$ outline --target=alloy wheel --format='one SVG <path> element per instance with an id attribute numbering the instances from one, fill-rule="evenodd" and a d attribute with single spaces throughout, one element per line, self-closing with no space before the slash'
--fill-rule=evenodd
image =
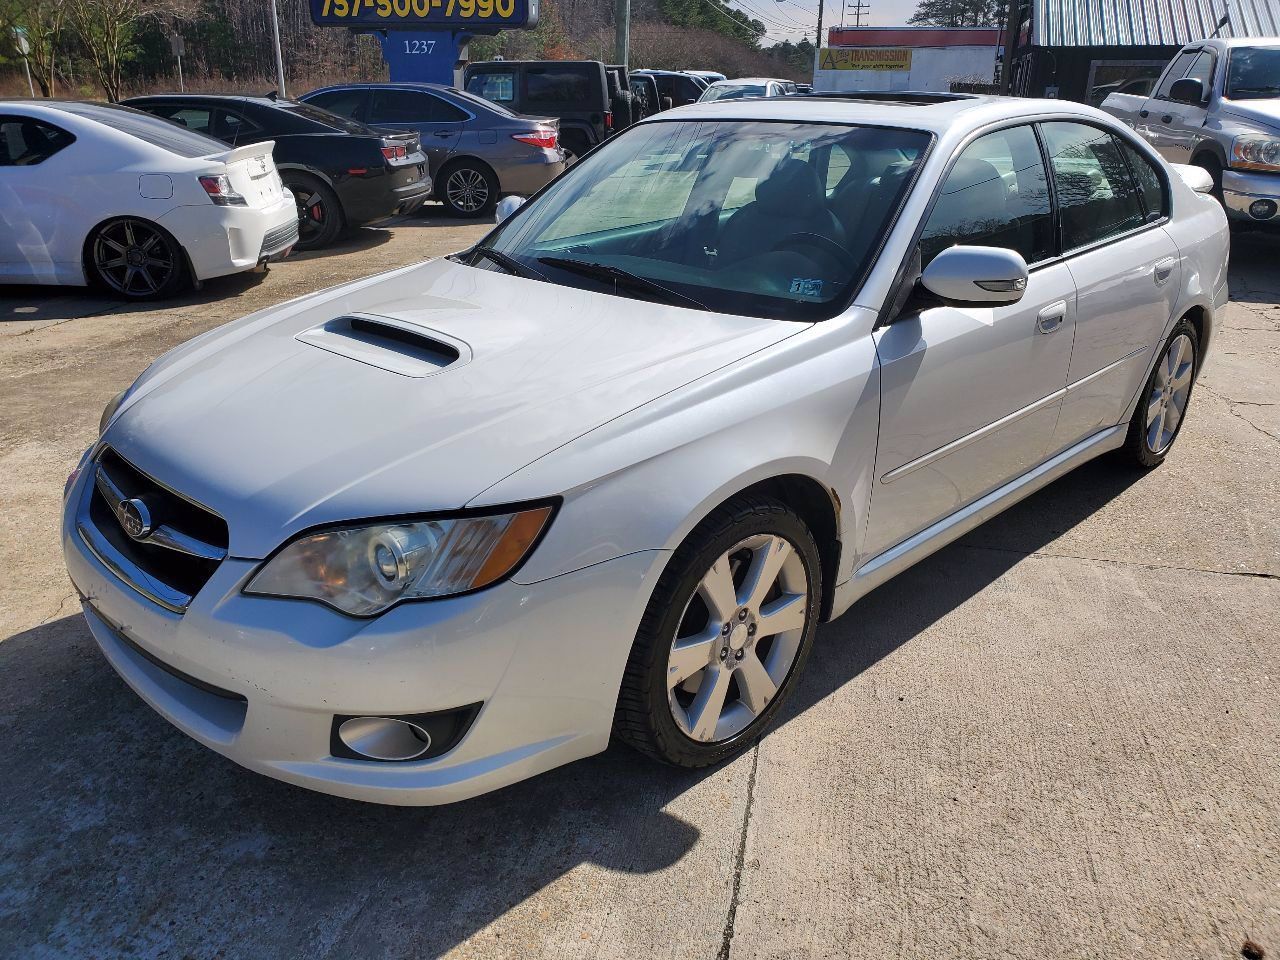
<path id="1" fill-rule="evenodd" d="M 328 217 L 328 212 L 323 198 L 318 191 L 314 191 L 304 185 L 292 189 L 298 215 L 299 238 L 302 243 L 319 235 L 325 228 Z"/>
<path id="2" fill-rule="evenodd" d="M 773 701 L 789 675 L 802 646 L 811 592 L 803 558 L 786 538 L 773 534 L 760 534 L 745 539 L 719 557 L 701 579 L 682 616 L 669 652 L 667 675 L 668 699 L 672 715 L 679 729 L 697 742 L 712 743 L 730 739 L 745 730 Z"/>
<path id="3" fill-rule="evenodd" d="M 446 182 L 446 193 L 449 203 L 457 209 L 466 213 L 473 213 L 480 210 L 487 204 L 489 197 L 489 186 L 487 180 L 479 170 L 463 167 L 450 174 Z"/>
<path id="4" fill-rule="evenodd" d="M 1148 399 L 1146 418 L 1146 445 L 1153 454 L 1163 454 L 1173 442 L 1184 415 L 1190 393 L 1195 360 L 1194 346 L 1188 336 L 1181 334 L 1170 343 L 1165 355 L 1158 365 L 1152 391 Z"/>
<path id="5" fill-rule="evenodd" d="M 153 295 L 169 282 L 178 266 L 168 243 L 158 229 L 140 221 L 129 219 L 123 219 L 110 224 L 98 232 L 93 245 L 94 264 L 101 279 L 115 291 L 126 296 L 141 297 Z"/>

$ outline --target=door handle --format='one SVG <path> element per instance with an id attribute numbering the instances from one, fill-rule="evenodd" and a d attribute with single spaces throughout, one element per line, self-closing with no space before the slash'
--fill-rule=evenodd
<path id="1" fill-rule="evenodd" d="M 1145 118 L 1149 117 L 1149 111 L 1143 108 L 1139 113 L 1140 118 Z"/>
<path id="2" fill-rule="evenodd" d="M 1067 304 L 1064 299 L 1047 306 L 1039 311 L 1036 324 L 1038 332 L 1049 335 L 1059 329 L 1065 319 L 1067 312 Z"/>
<path id="3" fill-rule="evenodd" d="M 1160 260 L 1155 264 L 1153 273 L 1155 282 L 1157 286 L 1162 285 L 1168 281 L 1172 274 L 1178 262 L 1175 258 L 1170 257 Z"/>
<path id="4" fill-rule="evenodd" d="M 453 131 L 435 131 L 433 135 L 440 138 L 448 138 L 453 136 Z"/>
<path id="5" fill-rule="evenodd" d="M 1163 115 L 1161 119 L 1162 123 L 1168 124 L 1172 122 L 1173 118 L 1172 114 Z"/>

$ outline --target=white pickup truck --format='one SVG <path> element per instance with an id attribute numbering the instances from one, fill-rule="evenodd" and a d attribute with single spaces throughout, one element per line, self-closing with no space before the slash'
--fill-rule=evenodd
<path id="1" fill-rule="evenodd" d="M 1280 38 L 1248 39 L 1210 39 L 1189 44 L 1169 63 L 1150 96 L 1113 93 L 1101 104 L 1102 109 L 1128 124 L 1170 162 L 1203 167 L 1213 178 L 1215 196 L 1222 202 L 1231 220 L 1261 222 L 1280 227 Z"/>

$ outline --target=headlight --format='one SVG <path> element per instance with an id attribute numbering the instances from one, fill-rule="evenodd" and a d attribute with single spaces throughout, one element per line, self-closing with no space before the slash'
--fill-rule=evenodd
<path id="1" fill-rule="evenodd" d="M 347 527 L 305 535 L 287 545 L 260 570 L 244 589 L 245 593 L 320 601 L 353 616 L 368 617 L 380 614 L 400 601 L 443 597 L 478 590 L 504 578 L 519 566 L 545 529 L 555 508 L 549 505 L 509 513 Z"/>
<path id="2" fill-rule="evenodd" d="M 110 421 L 128 395 L 131 387 L 114 396 L 107 404 L 104 409 L 100 418 L 99 429 L 99 436 L 101 437 Z"/>
<path id="3" fill-rule="evenodd" d="M 1251 169 L 1280 172 L 1280 138 L 1257 135 L 1247 135 L 1234 138 L 1232 149 L 1231 166 L 1235 168 Z"/>

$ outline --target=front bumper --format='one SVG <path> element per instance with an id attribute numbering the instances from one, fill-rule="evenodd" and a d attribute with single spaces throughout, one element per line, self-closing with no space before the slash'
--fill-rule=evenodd
<path id="1" fill-rule="evenodd" d="M 209 206 L 180 206 L 159 219 L 161 223 L 178 241 L 187 253 L 196 279 L 201 281 L 254 268 L 267 259 L 278 259 L 291 249 L 291 244 L 280 245 L 277 249 L 263 250 L 269 235 L 279 237 L 296 234 L 297 211 L 292 196 L 286 196 L 264 207 Z"/>
<path id="2" fill-rule="evenodd" d="M 1280 226 L 1280 174 L 1231 170 L 1223 171 L 1222 182 L 1224 203 L 1229 220 Z M 1250 213 L 1250 208 L 1259 201 L 1271 201 L 1273 211 L 1269 217 L 1259 218 Z"/>
<path id="3" fill-rule="evenodd" d="M 61 534 L 68 571 L 83 601 L 90 630 L 113 668 L 152 707 L 186 734 L 251 770 L 315 790 L 359 800 L 406 805 L 440 804 L 472 797 L 603 750 L 608 743 L 619 684 L 634 634 L 661 564 L 659 552 L 636 553 L 527 586 L 510 581 L 480 593 L 440 601 L 403 604 L 374 620 L 354 620 L 315 603 L 246 596 L 240 590 L 261 561 L 227 558 L 183 614 L 170 613 L 130 588 L 85 547 L 68 507 Z M 463 708 L 482 703 L 478 716 L 454 749 L 434 759 L 400 762 L 364 761 L 333 756 L 331 738 L 334 715 L 392 716 Z M 92 471 L 83 471 L 67 501 L 76 504 Z"/>

